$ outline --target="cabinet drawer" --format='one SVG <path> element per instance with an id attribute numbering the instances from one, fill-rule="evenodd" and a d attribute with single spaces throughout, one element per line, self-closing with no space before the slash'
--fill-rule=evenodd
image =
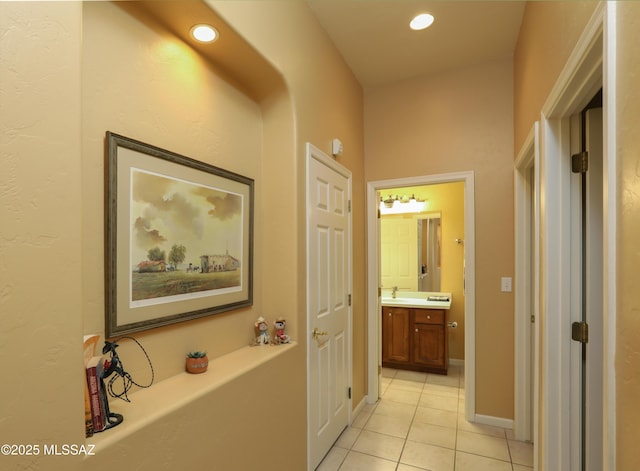
<path id="1" fill-rule="evenodd" d="M 414 322 L 421 324 L 444 324 L 444 311 L 442 310 L 420 309 L 416 309 L 415 312 Z"/>

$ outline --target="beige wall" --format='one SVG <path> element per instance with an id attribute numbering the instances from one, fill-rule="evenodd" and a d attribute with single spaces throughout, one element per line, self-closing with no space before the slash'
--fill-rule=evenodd
<path id="1" fill-rule="evenodd" d="M 151 24 L 147 26 L 110 2 L 89 2 L 84 5 L 82 72 L 83 139 L 82 180 L 83 208 L 82 219 L 84 332 L 89 333 L 104 333 L 104 272 L 104 223 L 104 134 L 107 130 L 181 154 L 255 179 L 255 202 L 254 307 L 135 335 L 148 349 L 154 360 L 158 381 L 183 369 L 181 352 L 197 349 L 206 350 L 212 359 L 248 344 L 253 336 L 251 325 L 259 315 L 271 316 L 262 310 L 264 282 L 263 248 L 261 244 L 265 230 L 262 214 L 265 201 L 262 177 L 262 118 L 259 106 L 216 75 L 193 49 L 159 26 Z M 145 357 L 135 354 L 137 346 L 123 341 L 121 355 L 138 358 L 143 372 Z M 291 319 L 291 328 L 295 329 L 295 319 Z M 291 311 L 282 314 L 291 318 Z M 162 247 L 168 253 L 170 246 Z"/>
<path id="2" fill-rule="evenodd" d="M 513 276 L 514 264 L 513 218 L 513 142 L 512 61 L 505 60 L 434 76 L 366 90 L 365 103 L 365 126 L 366 180 L 371 181 L 463 171 L 475 171 L 476 269 L 476 412 L 483 415 L 512 419 L 513 415 L 514 320 L 513 294 L 500 292 L 500 277 Z"/>
<path id="3" fill-rule="evenodd" d="M 77 342 L 82 336 L 82 262 L 81 107 L 80 80 L 82 8 L 75 2 L 61 3 L 1 2 L 0 7 L 0 219 L 0 361 L 4 380 L 0 383 L 0 442 L 22 444 L 42 443 L 51 440 L 60 443 L 82 443 L 84 439 L 81 345 Z M 2 469 L 24 469 L 43 457 L 2 457 Z M 79 460 L 57 458 L 59 469 L 71 469 Z M 47 461 L 49 465 L 56 462 L 54 458 Z"/>
<path id="4" fill-rule="evenodd" d="M 519 152 L 535 121 L 539 120 L 542 107 L 574 47 L 587 22 L 593 13 L 598 2 L 597 1 L 531 1 L 527 2 L 519 35 L 514 54 L 514 102 L 515 156 Z"/>
<path id="5" fill-rule="evenodd" d="M 158 382 L 182 371 L 184 351 L 195 348 L 207 349 L 214 358 L 247 345 L 253 335 L 251 326 L 258 315 L 285 315 L 298 346 L 191 403 L 135 430 L 123 441 L 110 442 L 108 432 L 96 439 L 98 455 L 85 461 L 77 458 L 15 458 L 8 469 L 20 469 L 33 461 L 49 469 L 106 469 L 113 465 L 113 454 L 126 457 L 127 466 L 145 469 L 212 466 L 218 469 L 251 469 L 262 456 L 261 469 L 281 469 L 281 462 L 267 458 L 284 452 L 288 466 L 304 470 L 306 460 L 306 340 L 304 280 L 304 142 L 310 141 L 327 151 L 332 137 L 340 137 L 346 146 L 342 161 L 354 173 L 354 238 L 363 239 L 362 90 L 304 4 L 245 2 L 226 8 L 233 27 L 241 31 L 259 23 L 247 36 L 284 78 L 260 104 L 247 99 L 213 66 L 147 17 L 136 19 L 112 3 L 5 3 L 0 4 L 2 70 L 12 71 L 1 75 L 2 105 L 1 218 L 9 222 L 0 228 L 2 328 L 0 332 L 0 351 L 8 380 L 2 384 L 0 439 L 4 443 L 84 443 L 81 334 L 103 331 L 104 132 L 110 130 L 255 178 L 256 192 L 254 307 L 135 335 L 150 353 Z M 354 406 L 366 395 L 365 353 L 364 247 L 354 246 Z M 142 381 L 149 375 L 144 359 L 129 341 L 121 342 L 120 353 L 126 368 Z M 32 34 L 32 25 L 44 25 L 44 33 Z M 290 44 L 301 44 L 292 54 Z"/>
<path id="6" fill-rule="evenodd" d="M 293 149 L 297 183 L 297 201 L 304 202 L 304 144 L 309 141 L 330 155 L 332 138 L 338 137 L 344 143 L 344 153 L 336 160 L 351 170 L 353 181 L 352 215 L 354 241 L 365 240 L 363 145 L 363 96 L 361 87 L 307 7 L 301 2 L 263 1 L 235 2 L 208 0 L 240 33 L 283 74 L 291 95 L 296 121 L 296 141 Z M 365 291 L 366 273 L 365 245 L 353 243 L 353 404 L 357 405 L 365 397 L 367 388 L 366 365 L 367 332 Z M 298 216 L 298 247 L 301 274 L 305 273 L 304 260 L 304 204 L 297 206 Z M 272 181 L 277 182 L 280 177 L 280 168 L 270 167 Z M 306 300 L 300 298 L 299 311 L 304 313 Z"/>
<path id="7" fill-rule="evenodd" d="M 640 209 L 637 196 L 640 191 L 640 182 L 637 178 L 640 152 L 640 89 L 638 85 L 638 77 L 640 73 L 639 38 L 637 33 L 640 27 L 640 4 L 635 2 L 619 2 L 617 6 L 617 95 L 616 100 L 618 185 L 617 206 L 618 228 L 617 270 L 618 290 L 616 348 L 616 429 L 617 469 L 622 470 L 640 469 L 640 454 L 637 449 L 640 438 L 640 405 L 638 401 L 640 394 L 640 331 L 640 293 L 638 289 L 640 260 L 638 249 L 638 235 L 640 231 Z"/>

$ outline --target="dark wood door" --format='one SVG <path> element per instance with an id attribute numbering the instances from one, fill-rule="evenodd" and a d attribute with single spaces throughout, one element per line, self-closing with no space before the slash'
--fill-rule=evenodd
<path id="1" fill-rule="evenodd" d="M 409 332 L 410 324 L 410 310 L 405 308 L 393 308 L 385 307 L 383 309 L 382 330 L 383 334 L 382 343 L 382 356 L 383 364 L 385 361 L 402 362 L 410 362 Z"/>
<path id="2" fill-rule="evenodd" d="M 445 356 L 444 327 L 442 324 L 419 324 L 414 324 L 413 343 L 413 362 L 420 365 L 435 367 L 444 367 Z"/>

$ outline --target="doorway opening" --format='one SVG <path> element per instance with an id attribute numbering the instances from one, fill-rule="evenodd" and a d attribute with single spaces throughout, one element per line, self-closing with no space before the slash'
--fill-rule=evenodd
<path id="1" fill-rule="evenodd" d="M 464 284 L 464 181 L 387 189 L 380 192 L 380 285 L 383 297 L 390 291 L 395 291 L 400 297 L 404 293 L 419 293 L 451 296 L 452 302 L 446 314 L 446 321 L 444 329 L 447 363 L 462 365 L 464 361 L 464 315 L 465 307 Z"/>
<path id="2" fill-rule="evenodd" d="M 463 253 L 463 267 L 462 274 L 463 280 L 464 318 L 465 333 L 464 337 L 465 395 L 465 415 L 467 420 L 475 421 L 475 360 L 473 352 L 475 351 L 475 286 L 474 177 L 473 171 L 456 173 L 424 176 L 371 182 L 367 183 L 367 201 L 368 279 L 367 288 L 368 310 L 368 402 L 372 403 L 378 400 L 380 392 L 381 354 L 381 307 L 380 300 L 381 280 L 381 237 L 379 213 L 380 203 L 380 194 L 386 195 L 389 189 L 401 189 L 459 182 L 463 185 L 464 223 L 464 233 L 454 237 L 464 242 L 460 248 Z"/>

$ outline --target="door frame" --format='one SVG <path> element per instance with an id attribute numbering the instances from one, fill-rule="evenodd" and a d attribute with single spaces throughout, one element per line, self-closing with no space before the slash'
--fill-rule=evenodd
<path id="1" fill-rule="evenodd" d="M 305 148 L 305 248 L 307 264 L 305 288 L 309 290 L 309 234 L 308 228 L 309 222 L 309 192 L 310 162 L 313 158 L 348 180 L 348 199 L 351 203 L 352 195 L 352 175 L 351 171 L 330 157 L 311 143 L 307 142 Z M 312 348 L 310 315 L 309 296 L 307 295 L 306 317 L 305 321 L 306 329 L 306 356 L 307 414 L 309 413 L 312 394 L 310 384 L 311 359 L 310 350 Z M 353 231 L 351 207 L 348 208 L 348 216 L 349 237 L 347 242 L 348 258 L 347 256 L 348 274 L 345 280 L 348 286 L 346 291 L 350 296 L 353 291 Z M 347 344 L 347 377 L 350 388 L 353 375 L 353 361 L 352 342 L 353 320 L 353 308 L 350 302 L 348 308 L 348 314 L 347 331 L 345 336 Z M 311 421 L 307 419 L 307 468 L 311 470 L 311 442 L 313 434 L 310 429 Z M 347 408 L 347 425 L 352 423 L 352 397 L 349 393 Z"/>
<path id="2" fill-rule="evenodd" d="M 539 412 L 540 430 L 536 439 L 541 441 L 540 469 L 570 469 L 571 456 L 570 331 L 571 280 L 570 233 L 570 116 L 582 110 L 601 86 L 603 88 L 604 186 L 604 201 L 603 236 L 604 244 L 603 323 L 604 327 L 603 376 L 603 471 L 615 470 L 615 362 L 616 284 L 616 234 L 615 103 L 615 31 L 616 2 L 600 2 L 596 8 L 541 111 L 540 132 L 541 245 L 540 250 L 540 312 L 542 321 L 540 395 L 545 398 L 554 398 L 544 402 Z"/>
<path id="3" fill-rule="evenodd" d="M 368 386 L 367 403 L 375 403 L 379 396 L 379 373 L 381 366 L 380 338 L 381 334 L 380 298 L 378 292 L 380 281 L 380 246 L 378 213 L 379 207 L 378 191 L 393 188 L 455 182 L 464 182 L 464 218 L 465 230 L 464 234 L 465 292 L 465 413 L 467 420 L 476 421 L 475 412 L 475 246 L 475 206 L 474 171 L 429 175 L 367 182 L 367 254 L 368 266 L 367 270 L 368 342 L 367 366 Z"/>
<path id="4" fill-rule="evenodd" d="M 531 441 L 538 435 L 538 414 L 540 321 L 539 316 L 540 230 L 540 178 L 539 123 L 535 122 L 515 162 L 514 183 L 515 207 L 515 277 L 518 281 L 515 285 L 515 385 L 514 432 L 516 440 Z M 537 440 L 534 440 L 534 469 L 537 469 Z M 533 182 L 529 174 L 532 168 L 534 172 Z M 531 342 L 531 329 L 533 329 L 533 346 Z M 531 423 L 531 409 L 535 420 Z M 530 320 L 529 315 L 534 316 L 534 322 Z M 529 311 L 533 304 L 533 312 Z M 533 385 L 531 379 L 533 369 Z"/>

